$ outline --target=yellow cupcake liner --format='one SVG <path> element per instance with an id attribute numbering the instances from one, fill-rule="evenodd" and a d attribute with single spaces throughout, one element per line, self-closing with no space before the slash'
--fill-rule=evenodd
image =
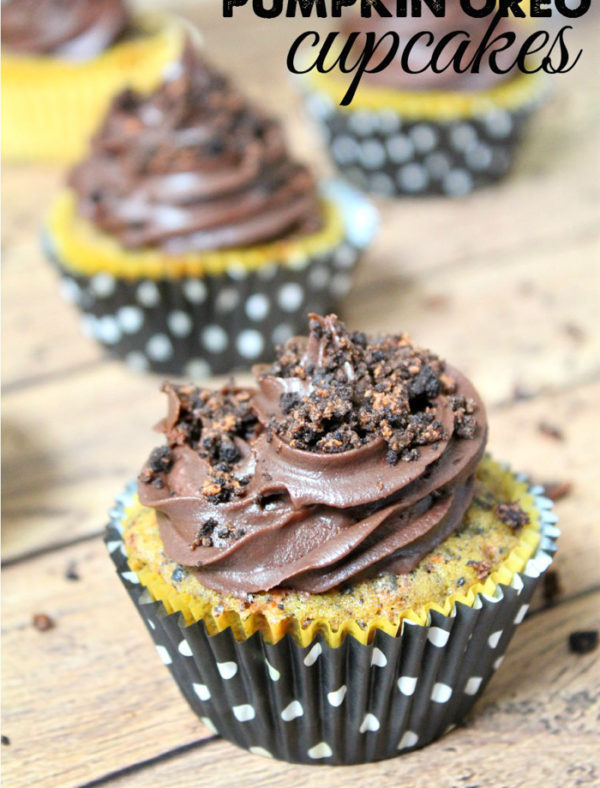
<path id="1" fill-rule="evenodd" d="M 275 263 L 291 269 L 304 267 L 307 259 L 328 252 L 345 237 L 345 227 L 342 215 L 332 200 L 322 200 L 324 222 L 320 230 L 301 237 L 280 240 L 244 248 L 204 252 L 193 252 L 177 255 L 169 255 L 158 249 L 128 250 L 123 248 L 117 240 L 99 231 L 89 222 L 77 215 L 75 194 L 67 189 L 58 195 L 50 211 L 46 225 L 48 238 L 55 256 L 64 268 L 76 275 L 92 276 L 98 273 L 110 274 L 119 278 L 132 280 L 146 278 L 154 280 L 229 274 L 233 277 L 258 269 L 267 264 Z"/>
<path id="2" fill-rule="evenodd" d="M 84 154 L 88 140 L 99 124 L 113 95 L 127 86 L 145 92 L 152 91 L 160 82 L 166 67 L 180 57 L 184 39 L 182 23 L 176 19 L 154 13 L 135 18 L 134 24 L 140 35 L 114 45 L 90 61 L 71 61 L 49 56 L 22 56 L 3 51 L 2 56 L 2 157 L 14 160 L 43 160 L 66 162 L 75 160 Z"/>
<path id="3" fill-rule="evenodd" d="M 360 111 L 390 111 L 399 114 L 403 119 L 446 122 L 477 117 L 498 109 L 514 111 L 540 100 L 547 88 L 547 81 L 543 75 L 522 73 L 488 90 L 467 92 L 463 91 L 408 91 L 385 87 L 375 87 L 362 82 L 349 106 L 338 105 L 348 87 L 348 80 L 337 73 L 320 73 L 312 71 L 303 77 L 307 91 L 313 90 L 325 95 L 337 105 L 336 112 L 349 113 Z"/>
<path id="4" fill-rule="evenodd" d="M 364 645 L 371 643 L 378 629 L 393 637 L 399 636 L 404 621 L 426 626 L 433 610 L 449 617 L 457 603 L 476 608 L 480 593 L 492 598 L 501 592 L 500 585 L 509 586 L 533 556 L 540 542 L 541 516 L 535 500 L 526 483 L 496 462 L 485 456 L 478 472 L 499 475 L 506 500 L 517 501 L 529 516 L 529 523 L 522 527 L 518 542 L 485 581 L 476 583 L 467 589 L 449 595 L 442 606 L 434 603 L 404 609 L 395 623 L 384 617 L 375 617 L 364 629 L 353 619 L 343 620 L 335 629 L 327 618 L 315 619 L 305 627 L 296 617 L 271 618 L 263 613 L 251 613 L 244 617 L 234 610 L 217 611 L 210 605 L 186 593 L 179 592 L 162 578 L 156 570 L 148 568 L 137 559 L 128 558 L 129 566 L 137 575 L 139 581 L 147 590 L 154 601 L 160 601 L 169 614 L 180 612 L 188 625 L 202 620 L 209 634 L 214 635 L 230 627 L 236 640 L 243 641 L 260 631 L 266 642 L 274 644 L 289 633 L 300 646 L 307 647 L 319 633 L 331 647 L 338 647 L 348 634 Z M 126 512 L 126 521 L 144 514 L 155 516 L 153 512 L 141 506 L 136 496 L 135 502 Z"/>

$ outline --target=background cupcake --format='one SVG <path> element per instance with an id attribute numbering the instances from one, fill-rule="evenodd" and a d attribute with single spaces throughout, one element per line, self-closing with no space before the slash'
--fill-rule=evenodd
<path id="1" fill-rule="evenodd" d="M 208 66 L 189 45 L 177 70 L 149 97 L 126 91 L 115 100 L 84 161 L 77 165 L 69 177 L 69 189 L 59 196 L 51 210 L 46 233 L 47 247 L 63 276 L 63 290 L 85 313 L 83 328 L 135 368 L 184 373 L 193 377 L 223 372 L 272 356 L 272 347 L 297 332 L 308 310 L 325 310 L 338 303 L 351 285 L 350 271 L 374 231 L 374 210 L 354 191 L 336 183 L 320 189 L 308 169 L 290 158 L 279 123 L 252 105 L 221 75 Z"/>
<path id="2" fill-rule="evenodd" d="M 374 338 L 348 331 L 333 317 L 312 319 L 310 338 L 290 340 L 272 366 L 255 368 L 257 388 L 228 387 L 215 391 L 167 384 L 168 414 L 160 426 L 167 443 L 153 451 L 135 486 L 120 497 L 105 540 L 122 579 L 186 699 L 208 725 L 250 751 L 304 763 L 348 764 L 383 759 L 426 744 L 456 724 L 473 704 L 500 663 L 516 625 L 523 619 L 537 580 L 551 562 L 556 532 L 550 502 L 535 496 L 522 479 L 483 455 L 487 434 L 485 412 L 476 391 L 464 376 L 428 351 L 416 348 L 405 335 Z"/>
<path id="3" fill-rule="evenodd" d="M 144 91 L 154 88 L 161 78 L 165 68 L 180 56 L 183 38 L 180 25 L 169 19 L 152 15 L 132 16 L 123 0 L 9 0 L 2 4 L 2 156 L 9 159 L 72 161 L 83 153 L 89 136 L 96 127 L 112 96 L 127 84 Z"/>
<path id="4" fill-rule="evenodd" d="M 386 196 L 440 194 L 457 197 L 499 179 L 508 172 L 527 120 L 545 93 L 545 80 L 538 75 L 525 75 L 515 69 L 503 74 L 495 74 L 484 59 L 478 73 L 458 73 L 450 69 L 438 74 L 428 67 L 432 49 L 420 38 L 411 51 L 411 68 L 422 73 L 410 74 L 402 68 L 399 55 L 381 72 L 364 74 L 356 95 L 349 106 L 338 105 L 352 76 L 333 72 L 322 74 L 312 71 L 302 77 L 300 84 L 305 92 L 308 111 L 319 121 L 333 159 L 347 178 L 366 189 Z M 457 1 L 447 4 L 445 17 L 434 17 L 429 9 L 423 9 L 422 17 L 364 19 L 350 16 L 343 26 L 344 33 L 372 31 L 379 38 L 393 30 L 401 35 L 401 47 L 416 34 L 427 30 L 433 34 L 436 42 L 452 30 L 466 31 L 471 39 L 462 60 L 472 58 L 490 23 L 490 18 L 473 18 L 465 15 Z M 514 27 L 514 22 L 503 19 L 494 31 L 498 35 Z M 513 56 L 501 53 L 497 60 L 508 69 Z"/>

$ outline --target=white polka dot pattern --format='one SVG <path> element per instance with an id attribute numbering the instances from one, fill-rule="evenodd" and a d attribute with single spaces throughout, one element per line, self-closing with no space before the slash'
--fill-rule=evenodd
<path id="1" fill-rule="evenodd" d="M 408 676 L 401 676 L 398 680 L 397 685 L 399 690 L 403 695 L 410 696 L 414 694 L 417 683 L 417 678 Z"/>
<path id="2" fill-rule="evenodd" d="M 264 319 L 268 313 L 269 309 L 269 300 L 265 294 L 259 293 L 255 293 L 246 300 L 245 307 L 245 311 L 249 319 L 256 321 L 260 321 Z"/>
<path id="3" fill-rule="evenodd" d="M 346 696 L 347 690 L 347 686 L 344 684 L 336 690 L 332 691 L 327 694 L 327 699 L 330 705 L 335 707 L 339 707 L 343 703 Z"/>
<path id="4" fill-rule="evenodd" d="M 289 704 L 285 707 L 281 713 L 281 717 L 284 721 L 289 722 L 295 719 L 304 715 L 304 710 L 302 705 L 299 701 L 295 700 Z"/>
<path id="5" fill-rule="evenodd" d="M 482 683 L 483 679 L 481 676 L 475 676 L 468 679 L 464 689 L 465 694 L 471 695 L 475 695 L 478 691 Z"/>
<path id="6" fill-rule="evenodd" d="M 365 647 L 349 636 L 335 649 L 320 640 L 303 649 L 288 638 L 278 644 L 267 644 L 258 637 L 237 643 L 230 629 L 211 637 L 200 625 L 181 626 L 177 616 L 165 615 L 160 603 L 147 600 L 136 573 L 130 570 L 122 546 L 120 522 L 131 503 L 136 485 L 129 485 L 111 510 L 111 523 L 106 540 L 111 557 L 146 622 L 161 660 L 165 662 L 203 723 L 258 755 L 311 763 L 322 761 L 333 764 L 383 759 L 425 745 L 452 728 L 471 707 L 500 663 L 515 620 L 522 620 L 541 573 L 548 568 L 557 533 L 553 512 L 545 508 L 548 504 L 539 496 L 543 530 L 537 551 L 519 578 L 490 599 L 480 594 L 470 612 L 459 610 L 453 619 L 433 610 L 427 626 L 407 621 L 396 639 L 377 632 L 374 644 Z"/>
<path id="7" fill-rule="evenodd" d="M 301 285 L 297 283 L 289 283 L 280 288 L 277 299 L 280 307 L 287 312 L 295 312 L 300 306 L 304 297 L 304 293 Z"/>
<path id="8" fill-rule="evenodd" d="M 137 286 L 137 300 L 142 306 L 149 307 L 154 307 L 158 305 L 160 301 L 160 294 L 157 285 L 151 281 L 144 281 Z"/>
<path id="9" fill-rule="evenodd" d="M 256 359 L 262 352 L 264 345 L 264 340 L 262 335 L 258 330 L 252 329 L 246 329 L 239 334 L 236 340 L 236 346 L 238 351 L 241 356 L 247 359 L 252 360 Z"/>
<path id="10" fill-rule="evenodd" d="M 228 339 L 227 334 L 221 326 L 215 324 L 207 326 L 202 332 L 201 335 L 202 342 L 207 351 L 214 353 L 221 353 L 228 347 Z"/>
<path id="11" fill-rule="evenodd" d="M 404 733 L 398 745 L 398 750 L 402 750 L 414 747 L 417 743 L 419 738 L 417 734 L 412 731 L 408 730 L 404 732 Z"/>
<path id="12" fill-rule="evenodd" d="M 437 647 L 441 647 L 445 646 L 449 638 L 449 632 L 439 627 L 431 627 L 428 633 L 427 637 L 430 643 Z"/>
<path id="13" fill-rule="evenodd" d="M 255 718 L 256 714 L 255 710 L 253 706 L 249 704 L 241 704 L 233 707 L 232 711 L 237 720 L 241 722 L 247 722 L 252 720 Z"/>
<path id="14" fill-rule="evenodd" d="M 173 352 L 173 348 L 171 342 L 166 334 L 155 334 L 148 342 L 146 346 L 146 350 L 148 357 L 152 360 L 160 362 L 169 359 Z"/>
<path id="15" fill-rule="evenodd" d="M 167 324 L 171 332 L 177 337 L 186 337 L 191 333 L 193 326 L 193 322 L 190 316 L 185 312 L 181 310 L 174 310 L 167 315 Z"/>
<path id="16" fill-rule="evenodd" d="M 360 733 L 364 733 L 368 731 L 374 732 L 378 731 L 380 727 L 380 723 L 378 719 L 372 713 L 367 713 L 363 719 L 359 729 Z"/>
<path id="17" fill-rule="evenodd" d="M 211 694 L 209 688 L 205 684 L 193 683 L 192 685 L 193 689 L 201 701 L 206 701 L 211 698 Z"/>
<path id="18" fill-rule="evenodd" d="M 238 666 L 235 662 L 231 661 L 224 662 L 217 662 L 217 668 L 221 676 L 225 680 L 230 680 L 237 674 L 238 670 Z"/>
<path id="19" fill-rule="evenodd" d="M 438 682 L 434 684 L 431 695 L 431 700 L 437 703 L 447 703 L 450 699 L 452 695 L 452 687 L 442 682 Z"/>
<path id="20" fill-rule="evenodd" d="M 387 665 L 387 659 L 384 653 L 378 648 L 374 646 L 371 659 L 371 665 L 382 668 Z"/>
<path id="21" fill-rule="evenodd" d="M 477 187 L 498 179 L 506 173 L 528 117 L 536 106 L 536 99 L 513 111 L 492 107 L 478 115 L 458 120 L 434 120 L 404 119 L 394 110 L 329 112 L 326 116 L 314 114 L 327 133 L 333 158 L 347 178 L 360 187 L 387 196 L 398 194 L 444 194 L 450 197 L 463 197 Z"/>
<path id="22" fill-rule="evenodd" d="M 308 754 L 309 758 L 314 759 L 319 759 L 331 757 L 333 754 L 331 747 L 325 742 L 320 742 L 308 750 Z"/>

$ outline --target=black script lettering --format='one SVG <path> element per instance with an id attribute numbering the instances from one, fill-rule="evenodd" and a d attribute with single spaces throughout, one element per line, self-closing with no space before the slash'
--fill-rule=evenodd
<path id="1" fill-rule="evenodd" d="M 568 48 L 564 39 L 564 35 L 567 30 L 572 30 L 573 26 L 567 26 L 560 29 L 556 38 L 552 45 L 548 54 L 543 63 L 544 71 L 549 74 L 566 73 L 572 70 L 581 57 L 583 51 L 580 49 L 574 61 L 569 65 L 569 58 L 570 54 Z M 557 43 L 560 49 L 560 59 L 558 66 L 554 66 L 551 59 L 552 53 Z"/>
<path id="2" fill-rule="evenodd" d="M 502 69 L 495 60 L 499 53 L 511 47 L 514 43 L 516 39 L 516 35 L 512 32 L 502 33 L 493 38 L 494 32 L 500 21 L 501 17 L 501 11 L 499 10 L 491 23 L 468 66 L 473 73 L 479 73 L 482 60 L 489 48 L 489 67 L 495 74 L 505 73 L 510 69 Z M 493 50 L 494 45 L 499 44 L 503 44 L 499 47 Z"/>
<path id="3" fill-rule="evenodd" d="M 460 63 L 467 51 L 471 41 L 466 31 L 452 31 L 441 38 L 435 47 L 431 59 L 431 68 L 434 73 L 442 73 L 449 69 L 453 70 L 457 73 L 464 73 L 467 69 L 461 67 Z M 443 54 L 447 54 L 446 50 L 451 41 L 462 36 L 466 39 L 460 41 L 454 53 L 450 55 L 448 63 L 442 67 L 439 62 Z"/>
<path id="4" fill-rule="evenodd" d="M 435 40 L 434 35 L 428 31 L 421 31 L 413 36 L 406 44 L 401 55 L 401 65 L 403 70 L 407 73 L 414 74 L 422 73 L 430 66 L 427 63 L 422 69 L 414 70 L 410 67 L 409 60 L 413 48 L 420 38 L 425 37 L 429 39 L 426 46 L 430 46 Z"/>

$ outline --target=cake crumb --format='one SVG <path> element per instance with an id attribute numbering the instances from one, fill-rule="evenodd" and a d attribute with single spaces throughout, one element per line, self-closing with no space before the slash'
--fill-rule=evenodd
<path id="1" fill-rule="evenodd" d="M 38 613 L 33 615 L 32 622 L 34 628 L 41 632 L 47 631 L 55 627 L 55 623 L 53 619 L 48 615 L 43 613 Z"/>
<path id="2" fill-rule="evenodd" d="M 549 482 L 542 483 L 547 497 L 556 502 L 566 497 L 571 493 L 573 486 L 572 482 L 566 481 L 555 481 Z"/>
<path id="3" fill-rule="evenodd" d="M 565 437 L 564 433 L 559 427 L 552 423 L 545 420 L 543 420 L 538 423 L 538 429 L 541 434 L 545 436 L 559 441 L 563 441 Z"/>
<path id="4" fill-rule="evenodd" d="M 569 636 L 569 648 L 572 653 L 581 654 L 585 654 L 590 653 L 596 649 L 598 644 L 598 630 L 589 630 L 585 631 L 578 631 L 572 632 Z"/>
<path id="5" fill-rule="evenodd" d="M 496 513 L 499 519 L 512 530 L 516 531 L 530 522 L 529 516 L 521 507 L 518 501 L 507 503 L 501 503 L 496 506 Z"/>

